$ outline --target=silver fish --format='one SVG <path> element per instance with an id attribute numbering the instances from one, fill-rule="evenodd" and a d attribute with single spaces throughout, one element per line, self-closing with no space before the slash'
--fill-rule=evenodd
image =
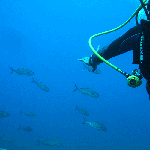
<path id="1" fill-rule="evenodd" d="M 36 113 L 32 112 L 24 112 L 24 114 L 21 110 L 20 112 L 20 116 L 22 113 L 26 116 L 36 117 L 38 115 Z"/>
<path id="2" fill-rule="evenodd" d="M 10 139 L 6 137 L 3 137 L 2 140 L 3 142 L 7 142 L 10 143 L 16 141 L 14 139 Z"/>
<path id="3" fill-rule="evenodd" d="M 49 88 L 43 83 L 41 82 L 35 81 L 33 77 L 32 76 L 33 81 L 30 83 L 35 83 L 37 86 L 38 87 L 42 90 L 46 91 L 44 92 L 49 92 Z"/>
<path id="4" fill-rule="evenodd" d="M 101 71 L 98 69 L 97 69 L 93 72 L 92 70 L 94 69 L 92 67 L 87 65 L 85 63 L 83 64 L 84 66 L 83 72 L 86 68 L 89 72 L 91 72 L 97 74 L 101 74 Z"/>
<path id="5" fill-rule="evenodd" d="M 56 140 L 51 140 L 41 141 L 37 140 L 38 144 L 38 147 L 40 143 L 41 143 L 46 146 L 59 146 L 60 144 L 60 142 Z"/>
<path id="6" fill-rule="evenodd" d="M 90 116 L 89 115 L 88 111 L 83 108 L 78 108 L 76 104 L 76 109 L 74 110 L 78 110 L 79 113 L 81 113 L 86 116 Z"/>
<path id="7" fill-rule="evenodd" d="M 10 114 L 4 111 L 0 111 L 0 118 L 3 118 L 11 116 L 10 115 Z"/>
<path id="8" fill-rule="evenodd" d="M 30 132 L 32 131 L 32 128 L 29 126 L 27 126 L 23 127 L 19 125 L 19 129 L 18 130 L 22 129 L 23 131 Z"/>
<path id="9" fill-rule="evenodd" d="M 93 128 L 94 128 L 98 129 L 96 130 L 107 131 L 107 128 L 102 124 L 97 121 L 95 122 L 90 122 L 86 121 L 86 120 L 83 116 L 84 121 L 83 124 L 87 123 L 88 124 Z"/>
<path id="10" fill-rule="evenodd" d="M 73 92 L 77 91 L 78 89 L 82 94 L 96 98 L 99 98 L 99 94 L 95 91 L 89 88 L 78 88 L 76 85 L 75 83 L 76 88 Z"/>
<path id="11" fill-rule="evenodd" d="M 15 70 L 10 67 L 9 68 L 13 71 L 9 74 L 11 74 L 15 72 L 20 75 L 22 75 L 33 76 L 34 74 L 34 72 L 28 69 L 23 69 L 25 68 Z"/>

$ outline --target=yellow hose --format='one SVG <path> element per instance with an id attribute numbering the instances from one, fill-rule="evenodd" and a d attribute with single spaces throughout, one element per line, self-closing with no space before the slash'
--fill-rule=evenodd
<path id="1" fill-rule="evenodd" d="M 116 70 L 116 71 L 120 72 L 123 71 L 112 64 L 110 63 L 97 53 L 94 49 L 91 43 L 91 41 L 93 38 L 101 35 L 110 33 L 119 29 L 126 25 L 136 14 L 142 7 L 142 5 L 139 5 L 139 6 L 129 19 L 121 25 L 116 28 L 115 28 L 111 30 L 96 34 L 90 37 L 89 41 L 89 45 L 94 54 L 101 60 Z M 142 1 L 145 3 L 147 0 Z"/>

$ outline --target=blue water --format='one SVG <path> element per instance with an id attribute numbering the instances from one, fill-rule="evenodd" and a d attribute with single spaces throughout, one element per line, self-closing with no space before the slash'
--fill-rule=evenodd
<path id="1" fill-rule="evenodd" d="M 85 0 L 56 0 L 52 1 L 46 0 L 1 0 L 0 5 L 0 96 L 0 110 L 8 112 L 11 117 L 4 118 L 0 118 L 0 148 L 4 148 L 10 150 L 46 150 L 50 149 L 55 150 L 150 150 L 150 112 L 150 103 L 145 88 L 145 79 L 140 87 L 134 89 L 128 86 L 124 77 L 120 74 L 105 64 L 101 64 L 97 67 L 103 72 L 99 75 L 93 74 L 86 70 L 82 71 L 83 67 L 82 63 L 77 60 L 81 58 L 93 54 L 88 45 L 88 39 L 94 34 L 115 28 L 127 20 L 139 5 L 139 1 L 132 0 L 122 1 L 103 1 L 95 0 L 91 1 Z M 135 25 L 135 17 L 125 27 L 113 33 L 94 38 L 92 42 L 95 50 L 99 44 L 102 47 L 119 37 L 129 29 Z M 138 66 L 132 64 L 133 55 L 132 51 L 111 59 L 110 62 L 129 73 Z M 45 83 L 49 87 L 50 92 L 43 91 L 34 84 L 32 84 L 32 78 L 28 76 L 22 76 L 15 73 L 9 75 L 10 71 L 9 66 L 14 69 L 25 68 L 32 70 L 35 74 L 34 77 L 36 81 Z M 98 121 L 107 127 L 107 132 L 98 131 L 87 124 L 83 125 L 83 115 L 79 113 L 75 109 L 76 105 L 89 111 L 90 116 L 85 118 L 89 121 Z M 76 83 L 78 87 L 88 87 L 98 92 L 101 97 L 97 99 L 83 95 L 79 91 L 73 92 Z M 37 140 L 47 140 L 47 139 L 60 141 L 62 145 L 53 147 L 48 147 L 41 144 L 37 147 Z M 34 130 L 29 133 L 22 130 L 18 130 L 19 125 L 24 126 L 31 126 Z M 28 117 L 24 115 L 20 115 L 20 110 L 24 112 L 33 112 L 37 114 L 37 117 Z M 7 142 L 2 139 L 4 138 L 13 139 L 15 142 Z"/>

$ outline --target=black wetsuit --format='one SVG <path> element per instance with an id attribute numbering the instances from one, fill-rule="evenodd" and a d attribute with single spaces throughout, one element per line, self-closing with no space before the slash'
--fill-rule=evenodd
<path id="1" fill-rule="evenodd" d="M 142 20 L 141 19 L 141 24 L 134 27 L 130 29 L 124 34 L 122 36 L 115 40 L 109 45 L 103 47 L 102 49 L 98 50 L 98 53 L 107 60 L 111 58 L 132 50 L 133 50 L 133 64 L 139 64 L 140 71 L 141 71 L 143 76 L 147 81 L 146 85 L 146 89 L 149 95 L 149 100 L 150 98 L 150 21 Z M 94 71 L 101 62 L 102 64 L 102 62 L 94 53 L 90 58 L 89 63 L 93 68 Z M 141 57 L 140 53 L 141 53 L 141 46 L 142 48 L 143 50 L 143 61 L 141 61 L 140 57 Z M 141 44 L 141 39 L 142 35 L 144 37 L 143 44 L 142 42 L 142 46 L 140 44 Z M 149 13 L 150 11 L 150 0 L 149 1 Z M 150 16 L 149 17 L 150 19 Z"/>
<path id="2" fill-rule="evenodd" d="M 146 35 L 144 36 L 145 38 L 144 42 L 147 39 L 148 39 L 147 42 L 150 43 L 150 22 L 148 26 L 149 27 L 144 27 L 144 29 L 143 28 L 142 24 L 136 26 L 130 29 L 123 35 L 117 39 L 113 41 L 110 45 L 106 46 L 105 45 L 102 49 L 98 50 L 98 53 L 107 60 L 111 58 L 119 55 L 129 51 L 132 50 L 133 50 L 133 64 L 139 64 L 140 69 L 145 79 L 150 80 L 150 46 L 148 46 L 145 48 L 143 62 L 141 65 L 140 58 L 140 45 L 141 37 L 143 30 L 146 29 L 147 38 Z M 102 62 L 95 54 L 93 54 L 90 62 L 93 64 L 91 64 L 94 68 Z M 146 45 L 148 45 L 147 43 Z"/>
<path id="3" fill-rule="evenodd" d="M 124 34 L 122 36 L 115 40 L 109 45 L 103 47 L 102 49 L 98 50 L 98 53 L 107 60 L 111 58 L 132 50 L 133 50 L 133 64 L 139 64 L 139 67 L 143 75 L 143 76 L 146 80 L 150 80 L 150 0 L 149 0 L 147 4 L 146 5 L 148 12 L 148 16 L 147 16 L 149 21 L 143 20 L 141 20 L 141 24 L 139 24 L 134 27 L 130 29 Z M 101 62 L 102 64 L 102 62 L 94 53 L 90 58 L 89 64 L 93 67 L 93 69 L 94 71 Z M 140 60 L 141 46 L 140 44 L 142 36 L 144 37 L 143 44 L 142 42 L 143 56 L 143 61 Z M 137 19 L 136 21 L 138 22 Z"/>
<path id="4" fill-rule="evenodd" d="M 98 53 L 107 60 L 111 58 L 119 55 L 129 51 L 132 50 L 134 51 L 135 58 L 133 62 L 135 64 L 139 64 L 140 59 L 140 43 L 142 30 L 141 25 L 138 25 L 130 29 L 123 35 L 117 39 L 113 41 L 110 45 L 104 46 L 102 49 L 98 50 Z M 93 54 L 91 58 L 91 60 L 92 66 L 96 66 L 103 62 L 94 54 Z M 139 52 L 139 55 L 136 54 L 138 54 Z"/>

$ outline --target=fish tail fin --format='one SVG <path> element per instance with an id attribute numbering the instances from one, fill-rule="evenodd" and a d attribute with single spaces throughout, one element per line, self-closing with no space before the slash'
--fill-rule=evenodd
<path id="1" fill-rule="evenodd" d="M 35 81 L 33 77 L 31 78 L 33 79 L 31 83 L 34 83 Z"/>
<path id="2" fill-rule="evenodd" d="M 77 104 L 75 110 L 77 110 L 78 109 Z"/>
<path id="3" fill-rule="evenodd" d="M 81 124 L 85 124 L 87 122 L 85 118 L 83 116 L 84 122 Z"/>
<path id="4" fill-rule="evenodd" d="M 20 110 L 20 114 L 21 116 L 23 112 Z"/>
<path id="5" fill-rule="evenodd" d="M 75 85 L 76 89 L 72 92 L 76 92 L 74 91 L 78 90 L 78 88 L 76 84 Z"/>
<path id="6" fill-rule="evenodd" d="M 9 68 L 10 68 L 12 72 L 8 75 L 11 75 L 14 71 L 15 73 L 14 68 L 13 70 L 10 66 Z"/>
<path id="7" fill-rule="evenodd" d="M 39 146 L 41 142 L 38 140 L 37 139 L 38 145 L 36 146 Z"/>
<path id="8" fill-rule="evenodd" d="M 20 124 L 18 130 L 22 129 L 21 128 Z"/>
<path id="9" fill-rule="evenodd" d="M 83 71 L 87 69 L 85 64 L 83 64 L 84 68 L 81 70 Z"/>

